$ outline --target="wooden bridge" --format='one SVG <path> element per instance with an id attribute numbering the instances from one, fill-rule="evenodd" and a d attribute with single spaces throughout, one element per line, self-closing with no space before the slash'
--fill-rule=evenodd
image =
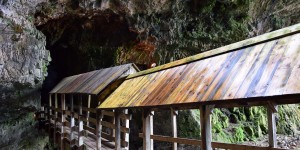
<path id="1" fill-rule="evenodd" d="M 139 71 L 133 64 L 129 64 L 100 71 L 66 78 L 50 92 L 48 112 L 46 113 L 50 122 L 49 132 L 54 141 L 59 144 L 61 149 L 67 148 L 65 142 L 70 146 L 80 148 L 86 145 L 86 149 L 128 149 L 129 141 L 129 122 L 132 118 L 128 113 L 128 109 L 139 109 L 144 111 L 142 116 L 143 124 L 142 132 L 139 136 L 143 139 L 143 150 L 153 150 L 154 141 L 171 142 L 173 150 L 177 150 L 177 144 L 197 145 L 206 150 L 215 149 L 231 149 L 238 150 L 245 149 L 268 150 L 280 150 L 277 148 L 275 115 L 277 111 L 277 105 L 300 103 L 300 23 L 293 26 L 206 52 L 167 64 L 143 71 Z M 263 106 L 267 108 L 269 147 L 263 147 L 216 142 L 212 142 L 212 134 L 211 113 L 214 108 L 246 107 Z M 177 126 L 176 122 L 178 111 L 185 109 L 198 109 L 200 113 L 201 139 L 190 139 L 177 137 Z M 170 110 L 171 120 L 172 136 L 153 135 L 153 117 L 155 110 Z"/>

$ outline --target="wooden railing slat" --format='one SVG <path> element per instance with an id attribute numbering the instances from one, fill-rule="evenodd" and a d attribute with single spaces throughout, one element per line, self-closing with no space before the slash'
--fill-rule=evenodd
<path id="1" fill-rule="evenodd" d="M 212 147 L 215 148 L 227 149 L 236 150 L 284 150 L 286 149 L 276 148 L 264 147 L 245 145 L 235 144 L 216 142 L 212 142 Z M 175 138 L 170 136 L 154 135 L 150 135 L 151 139 L 158 141 L 166 142 L 170 142 L 172 143 L 174 142 L 182 144 L 192 145 L 196 145 L 200 146 L 202 144 L 201 141 L 201 140 L 192 139 L 180 138 Z M 139 136 L 141 138 L 143 138 L 143 133 L 140 133 Z"/>

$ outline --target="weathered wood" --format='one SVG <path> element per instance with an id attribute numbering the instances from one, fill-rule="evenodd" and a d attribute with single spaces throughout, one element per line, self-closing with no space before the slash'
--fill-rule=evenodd
<path id="1" fill-rule="evenodd" d="M 83 141 L 84 143 L 83 139 L 83 136 L 81 134 L 83 130 L 84 132 L 83 127 L 83 122 L 79 116 L 78 123 L 79 121 L 78 128 L 78 145 L 79 147 L 83 146 Z"/>
<path id="2" fill-rule="evenodd" d="M 65 98 L 65 94 L 62 94 L 61 97 L 61 108 L 62 112 L 61 115 L 61 119 L 60 121 L 62 122 L 61 129 L 60 134 L 61 132 L 61 137 L 60 141 L 61 139 L 60 146 L 61 150 L 65 149 L 64 148 L 64 132 L 65 134 L 64 129 L 64 123 L 66 119 L 65 118 L 64 109 L 65 111 L 65 100 L 66 102 Z"/>
<path id="3" fill-rule="evenodd" d="M 150 135 L 153 135 L 154 131 L 153 133 L 153 123 L 154 115 L 154 111 L 151 111 L 150 114 Z M 154 140 L 152 139 L 150 139 L 150 147 L 151 149 L 149 150 L 153 150 L 154 146 Z"/>
<path id="4" fill-rule="evenodd" d="M 91 95 L 88 95 L 88 108 L 90 108 L 91 100 Z M 87 111 L 87 117 L 89 120 L 90 113 L 90 111 Z M 88 119 L 87 122 L 87 126 L 89 126 L 89 121 Z M 96 123 L 96 122 L 95 121 L 95 123 Z"/>
<path id="5" fill-rule="evenodd" d="M 50 140 L 51 131 L 51 127 L 52 113 L 52 108 L 51 110 L 52 104 L 52 94 L 49 94 L 49 107 L 48 120 L 49 118 L 48 122 L 49 120 L 48 127 L 49 138 Z M 54 140 L 53 142 L 55 142 Z"/>
<path id="6" fill-rule="evenodd" d="M 143 115 L 142 113 L 143 119 L 143 150 L 151 150 L 151 141 L 150 136 L 151 132 L 150 119 L 150 114 L 149 110 L 143 110 Z"/>
<path id="7" fill-rule="evenodd" d="M 286 149 L 277 148 L 263 147 L 255 146 L 243 145 L 237 144 L 233 144 L 217 142 L 212 142 L 212 147 L 215 148 L 227 149 L 236 150 L 284 150 Z M 201 140 L 192 139 L 182 138 L 176 138 L 169 136 L 155 135 L 151 135 L 151 139 L 152 139 L 156 141 L 167 142 L 173 143 L 175 142 L 180 144 L 191 145 L 201 146 L 202 142 Z M 139 136 L 140 137 L 142 138 L 143 137 L 143 133 L 140 133 Z"/>
<path id="8" fill-rule="evenodd" d="M 97 150 L 100 150 L 101 148 L 101 143 L 102 145 L 101 140 L 102 136 L 101 135 L 102 131 L 102 127 L 101 123 L 103 116 L 103 111 L 98 111 L 96 117 L 97 115 L 96 132 L 96 144 Z"/>
<path id="9" fill-rule="evenodd" d="M 177 119 L 178 111 L 173 109 L 172 107 L 171 109 L 171 116 L 172 130 L 172 136 L 175 138 L 177 138 Z M 177 150 L 177 144 L 175 141 L 172 146 L 172 148 L 173 150 Z"/>
<path id="10" fill-rule="evenodd" d="M 96 113 L 96 109 L 94 108 L 82 107 L 82 110 L 85 111 L 92 113 Z"/>
<path id="11" fill-rule="evenodd" d="M 275 113 L 277 112 L 277 106 L 270 103 L 267 108 L 268 124 L 268 129 L 269 143 L 269 147 L 276 148 L 277 146 L 276 129 Z"/>
<path id="12" fill-rule="evenodd" d="M 120 115 L 120 118 L 124 120 L 123 123 L 123 125 L 121 126 L 123 126 L 128 129 L 129 129 L 129 120 L 127 119 L 123 119 L 121 116 L 122 115 L 128 115 L 128 109 L 127 109 L 123 110 L 123 111 Z M 123 139 L 127 142 L 129 143 L 129 137 L 129 133 L 125 132 L 122 132 L 122 139 Z M 122 149 L 126 150 L 129 150 L 129 145 L 128 143 L 128 146 L 127 146 Z"/>
<path id="13" fill-rule="evenodd" d="M 212 129 L 211 122 L 211 115 L 212 107 L 210 106 L 205 106 L 205 105 L 200 107 L 200 114 L 201 132 L 201 142 L 202 140 L 201 149 L 204 150 L 212 150 L 211 142 L 212 140 L 212 134 L 211 127 Z"/>
<path id="14" fill-rule="evenodd" d="M 57 130 L 56 132 L 57 124 L 58 113 L 59 112 L 55 111 L 54 126 L 54 134 L 53 132 L 54 141 L 56 141 L 56 134 Z M 58 107 L 58 102 L 57 93 L 55 93 L 54 97 L 55 95 L 55 109 L 59 108 Z"/>
<path id="15" fill-rule="evenodd" d="M 188 63 L 199 60 L 218 55 L 228 52 L 233 51 L 237 49 L 241 49 L 247 47 L 252 46 L 256 44 L 262 43 L 276 39 L 281 38 L 284 36 L 289 36 L 287 35 L 298 33 L 300 29 L 300 24 L 296 24 L 296 25 L 288 27 L 275 31 L 258 36 L 235 43 L 215 49 L 202 53 L 179 60 L 163 65 L 159 66 L 146 70 L 135 73 L 128 76 L 127 79 L 135 78 L 144 75 L 164 70 L 171 68 Z"/>
<path id="16" fill-rule="evenodd" d="M 121 150 L 121 125 L 120 114 L 120 110 L 115 110 L 115 150 Z"/>
<path id="17" fill-rule="evenodd" d="M 83 108 L 82 103 L 82 95 L 79 95 L 79 107 L 78 105 L 79 111 L 79 115 L 82 115 L 82 106 Z"/>

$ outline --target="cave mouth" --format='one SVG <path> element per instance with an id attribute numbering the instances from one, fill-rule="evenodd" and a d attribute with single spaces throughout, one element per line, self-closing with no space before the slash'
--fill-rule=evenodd
<path id="1" fill-rule="evenodd" d="M 48 93 L 65 77 L 90 71 L 115 65 L 117 52 L 118 47 L 135 41 L 137 37 L 136 33 L 130 30 L 129 25 L 125 18 L 126 17 L 108 10 L 103 11 L 99 11 L 91 13 L 79 14 L 74 13 L 65 15 L 56 19 L 52 19 L 41 25 L 36 26 L 46 37 L 46 48 L 50 51 L 51 61 L 47 68 L 48 74 L 42 85 L 41 94 L 41 104 L 48 104 Z"/>

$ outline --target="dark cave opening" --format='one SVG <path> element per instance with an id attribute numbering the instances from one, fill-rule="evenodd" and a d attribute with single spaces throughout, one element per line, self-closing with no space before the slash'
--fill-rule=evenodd
<path id="1" fill-rule="evenodd" d="M 116 52 L 119 47 L 125 44 L 127 44 L 136 40 L 137 34 L 129 29 L 128 23 L 124 16 L 115 13 L 111 11 L 97 11 L 99 12 L 80 14 L 67 14 L 60 18 L 51 20 L 44 24 L 36 27 L 45 34 L 47 42 L 45 47 L 50 51 L 51 57 L 51 61 L 47 68 L 48 74 L 43 83 L 41 93 L 41 101 L 42 105 L 48 103 L 48 94 L 55 86 L 59 82 L 65 77 L 90 71 L 115 65 Z"/>

